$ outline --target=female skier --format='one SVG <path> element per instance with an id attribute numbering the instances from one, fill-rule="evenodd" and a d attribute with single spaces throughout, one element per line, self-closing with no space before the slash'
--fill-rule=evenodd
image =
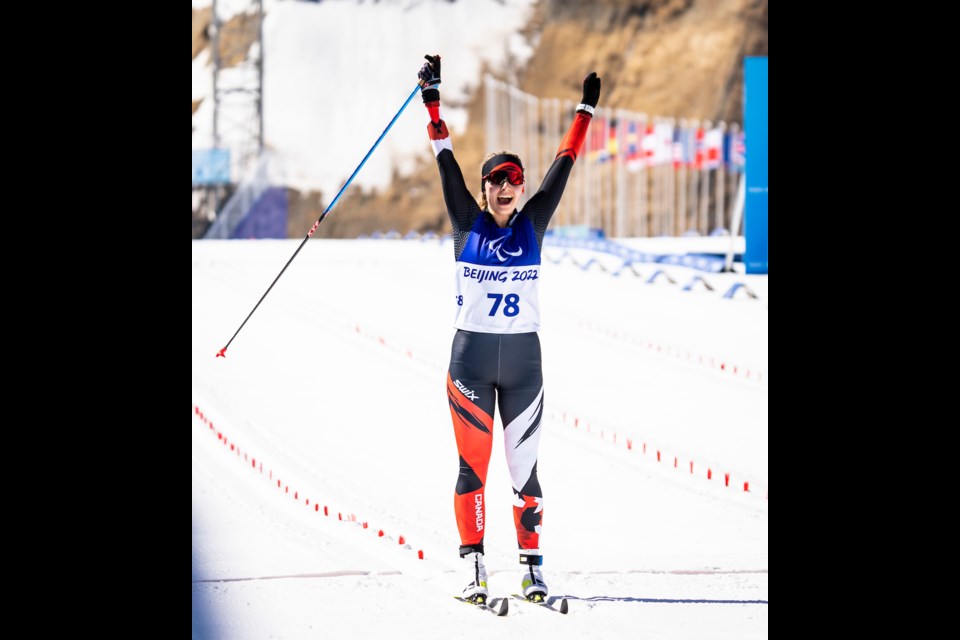
<path id="1" fill-rule="evenodd" d="M 439 92 L 441 57 L 427 54 L 418 76 L 430 122 L 426 128 L 438 163 L 444 199 L 452 227 L 456 265 L 455 328 L 447 381 L 447 392 L 459 455 L 459 475 L 455 486 L 454 505 L 461 542 L 459 553 L 469 564 L 469 580 L 462 597 L 475 602 L 485 602 L 488 594 L 484 561 L 485 483 L 492 446 L 493 411 L 497 403 L 504 428 L 504 446 L 514 494 L 513 508 L 520 562 L 524 567 L 521 589 L 526 598 L 542 603 L 549 593 L 541 571 L 540 535 L 543 516 L 543 497 L 537 474 L 537 455 L 543 415 L 543 384 L 539 330 L 538 291 L 542 241 L 582 146 L 600 93 L 601 80 L 594 71 L 584 78 L 582 100 L 541 185 L 520 211 L 518 205 L 526 185 L 522 160 L 509 150 L 488 154 L 480 170 L 481 190 L 478 201 L 472 197 L 453 152 L 447 126 L 441 117 Z"/>

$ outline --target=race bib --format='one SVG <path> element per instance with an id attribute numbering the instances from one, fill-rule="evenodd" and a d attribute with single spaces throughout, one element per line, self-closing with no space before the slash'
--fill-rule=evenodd
<path id="1" fill-rule="evenodd" d="M 456 316 L 454 326 L 459 329 L 492 333 L 521 333 L 539 331 L 540 315 L 538 302 L 540 265 L 502 267 L 472 264 L 458 261 L 456 265 Z"/>

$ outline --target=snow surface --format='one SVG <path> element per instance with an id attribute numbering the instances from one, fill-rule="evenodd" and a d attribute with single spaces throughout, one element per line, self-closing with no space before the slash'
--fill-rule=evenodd
<path id="1" fill-rule="evenodd" d="M 768 489 L 767 275 L 709 274 L 714 290 L 681 287 L 698 273 L 681 267 L 665 267 L 676 283 L 582 268 L 545 246 L 541 298 L 546 413 L 538 468 L 545 499 L 542 546 L 551 598 L 567 597 L 571 611 L 565 616 L 522 602 L 510 602 L 510 616 L 501 619 L 453 600 L 465 582 L 452 503 L 459 462 L 444 387 L 453 332 L 453 250 L 450 241 L 314 240 L 308 241 L 255 311 L 245 320 L 299 246 L 300 240 L 192 241 L 192 536 L 193 638 L 548 638 L 558 640 L 626 638 L 754 639 L 768 637 Z M 500 597 L 519 591 L 520 575 L 499 416 L 487 489 L 486 549 L 491 596 Z M 720 297 L 736 281 L 747 283 L 760 297 Z M 238 330 L 223 359 L 214 357 Z"/>

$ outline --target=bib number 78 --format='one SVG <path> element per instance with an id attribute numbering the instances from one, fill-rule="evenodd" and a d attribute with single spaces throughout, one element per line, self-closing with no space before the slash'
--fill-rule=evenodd
<path id="1" fill-rule="evenodd" d="M 488 293 L 487 297 L 494 300 L 492 307 L 488 315 L 494 317 L 503 302 L 503 314 L 508 317 L 513 317 L 519 314 L 519 295 L 513 293 L 505 295 L 496 293 Z"/>

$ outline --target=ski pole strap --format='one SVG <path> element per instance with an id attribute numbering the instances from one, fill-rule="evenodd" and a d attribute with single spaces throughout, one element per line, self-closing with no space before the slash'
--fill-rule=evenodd
<path id="1" fill-rule="evenodd" d="M 542 565 L 542 555 L 536 554 L 537 555 L 532 554 L 520 553 L 519 557 L 521 565 L 522 564 L 534 566 L 538 566 Z"/>
<path id="2" fill-rule="evenodd" d="M 463 545 L 459 547 L 459 554 L 461 558 L 462 558 L 471 553 L 478 552 L 476 553 L 484 554 L 484 546 L 483 542 L 470 545 Z"/>

